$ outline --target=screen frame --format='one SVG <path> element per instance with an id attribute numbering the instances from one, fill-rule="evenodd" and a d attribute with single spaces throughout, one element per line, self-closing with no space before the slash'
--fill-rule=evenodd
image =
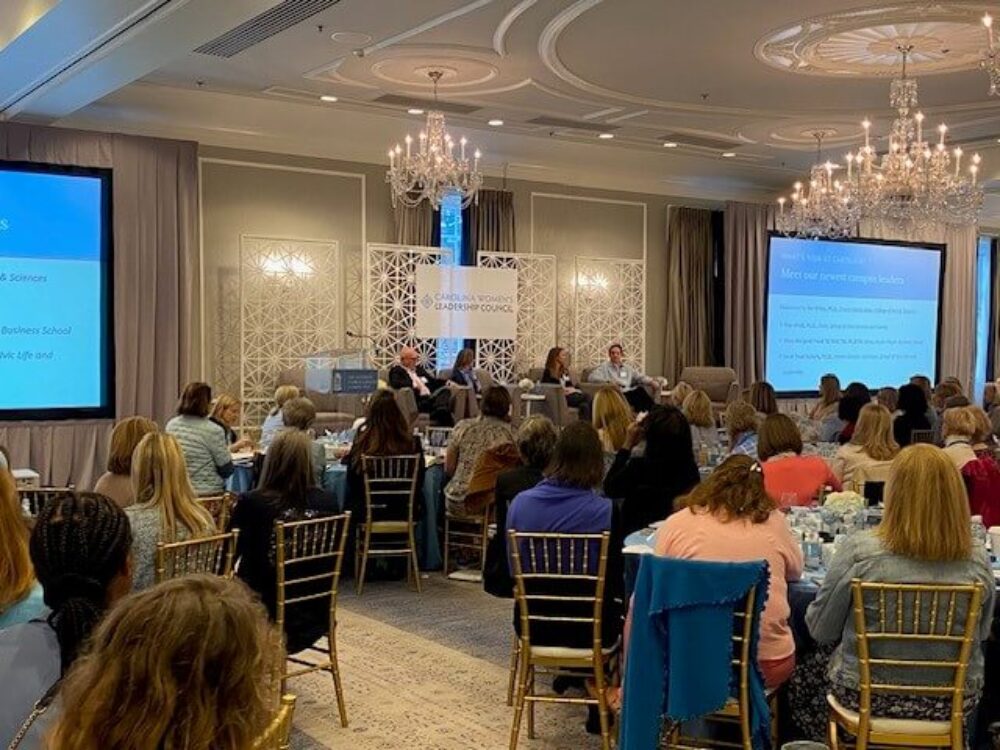
<path id="1" fill-rule="evenodd" d="M 102 271 L 101 275 L 100 304 L 103 311 L 101 323 L 101 355 L 102 381 L 101 404 L 95 407 L 71 407 L 16 409 L 0 409 L 0 423 L 12 421 L 55 421 L 112 419 L 116 417 L 116 385 L 114 311 L 114 257 L 113 218 L 113 172 L 112 168 L 92 167 L 0 159 L 0 172 L 34 173 L 94 178 L 99 178 L 101 186 L 101 233 L 100 244 Z"/>
<path id="2" fill-rule="evenodd" d="M 938 382 L 941 368 L 941 345 L 943 314 L 944 281 L 947 264 L 947 243 L 921 242 L 858 237 L 842 238 L 794 238 L 772 229 L 767 231 L 767 245 L 765 255 L 763 299 L 763 327 L 762 331 L 763 379 L 767 378 L 767 348 L 771 247 L 773 238 L 786 239 L 797 239 L 805 242 L 818 241 L 849 245 L 864 244 L 893 246 L 937 252 L 939 261 L 938 297 L 934 373 L 928 375 L 934 383 Z M 819 390 L 804 390 L 802 391 L 775 391 L 777 398 L 818 398 Z M 881 384 L 873 387 L 879 388 L 888 384 Z M 871 390 L 873 386 L 869 384 L 864 384 Z"/>

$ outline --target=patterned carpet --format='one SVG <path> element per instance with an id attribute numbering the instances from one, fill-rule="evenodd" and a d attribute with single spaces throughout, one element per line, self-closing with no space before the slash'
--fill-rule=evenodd
<path id="1" fill-rule="evenodd" d="M 315 750 L 319 748 L 453 750 L 507 748 L 512 711 L 505 703 L 512 603 L 487 596 L 478 585 L 445 581 L 435 574 L 424 581 L 424 592 L 419 595 L 398 582 L 372 583 L 360 599 L 345 591 L 341 598 L 338 635 L 340 660 L 350 725 L 346 730 L 339 727 L 331 679 L 324 673 L 293 679 L 288 689 L 299 696 L 292 744 L 293 750 Z M 601 746 L 598 738 L 587 735 L 583 730 L 584 708 L 556 705 L 537 708 L 537 740 L 528 740 L 524 726 L 519 747 L 535 750 L 587 750 Z"/>

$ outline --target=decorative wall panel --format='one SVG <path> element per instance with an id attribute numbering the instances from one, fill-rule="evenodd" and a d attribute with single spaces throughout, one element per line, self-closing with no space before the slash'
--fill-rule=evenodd
<path id="1" fill-rule="evenodd" d="M 477 341 L 477 366 L 487 370 L 497 382 L 513 383 L 518 375 L 542 364 L 549 349 L 556 344 L 556 257 L 551 255 L 479 252 L 477 262 L 480 267 L 514 269 L 518 272 L 518 298 L 517 339 L 485 339 Z"/>
<path id="2" fill-rule="evenodd" d="M 220 267 L 216 273 L 216 298 L 214 316 L 214 336 L 215 346 L 214 369 L 212 383 L 214 394 L 230 394 L 235 395 L 241 393 L 241 384 L 240 284 L 238 267 Z"/>
<path id="3" fill-rule="evenodd" d="M 645 302 L 646 272 L 644 260 L 634 260 L 594 258 L 577 256 L 575 266 L 574 318 L 575 340 L 573 358 L 578 368 L 605 361 L 607 347 L 616 341 L 624 347 L 626 360 L 641 368 L 645 368 Z"/>

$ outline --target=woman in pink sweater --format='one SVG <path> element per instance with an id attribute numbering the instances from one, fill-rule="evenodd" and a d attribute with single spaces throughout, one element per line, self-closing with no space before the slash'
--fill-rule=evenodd
<path id="1" fill-rule="evenodd" d="M 795 646 L 788 620 L 790 613 L 787 582 L 801 578 L 803 562 L 801 547 L 792 535 L 785 518 L 765 492 L 761 466 L 748 456 L 731 456 L 717 468 L 711 476 L 678 501 L 684 509 L 671 515 L 658 530 L 655 548 L 657 554 L 685 559 L 726 562 L 744 562 L 764 559 L 768 562 L 770 575 L 768 597 L 761 617 L 758 662 L 768 688 L 776 688 L 789 678 L 795 666 Z"/>
<path id="2" fill-rule="evenodd" d="M 827 486 L 836 491 L 842 490 L 842 484 L 825 460 L 819 456 L 801 456 L 803 445 L 801 435 L 795 423 L 785 414 L 772 414 L 765 419 L 758 431 L 758 455 L 763 464 L 764 485 L 767 493 L 781 509 L 796 506 L 807 506 L 816 501 L 822 489 Z"/>

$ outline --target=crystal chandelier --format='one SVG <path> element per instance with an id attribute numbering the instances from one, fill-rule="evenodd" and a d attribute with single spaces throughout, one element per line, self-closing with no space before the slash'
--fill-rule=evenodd
<path id="1" fill-rule="evenodd" d="M 790 206 L 786 209 L 786 197 L 779 198 L 780 209 L 776 221 L 776 228 L 785 235 L 807 238 L 841 238 L 854 235 L 859 217 L 858 205 L 847 192 L 844 183 L 834 175 L 840 167 L 828 160 L 822 164 L 822 140 L 830 131 L 817 130 L 812 133 L 817 142 L 817 160 L 812 168 L 808 183 L 796 182 L 790 198 Z"/>
<path id="2" fill-rule="evenodd" d="M 962 166 L 963 150 L 959 147 L 949 151 L 944 141 L 948 128 L 944 123 L 938 126 L 939 141 L 933 145 L 924 139 L 922 111 L 915 111 L 918 100 L 917 81 L 907 77 L 906 67 L 912 45 L 896 47 L 902 56 L 902 75 L 890 84 L 890 103 L 897 113 L 890 129 L 888 150 L 880 156 L 872 145 L 870 120 L 862 121 L 866 143 L 856 152 L 846 154 L 847 174 L 842 181 L 833 180 L 831 168 L 827 170 L 828 182 L 818 184 L 829 192 L 832 186 L 840 202 L 825 201 L 826 214 L 840 210 L 841 216 L 824 216 L 822 220 L 831 226 L 831 234 L 819 234 L 812 218 L 815 212 L 810 206 L 815 188 L 806 193 L 806 212 L 799 208 L 804 190 L 796 188 L 788 217 L 777 222 L 784 233 L 799 236 L 846 236 L 841 227 L 855 225 L 859 219 L 872 221 L 875 225 L 902 223 L 917 229 L 937 224 L 969 224 L 977 221 L 983 198 L 983 190 L 977 181 L 980 161 L 978 153 L 973 155 L 965 172 Z M 810 188 L 818 172 L 814 166 Z M 786 214 L 781 198 L 781 215 Z"/>
<path id="3" fill-rule="evenodd" d="M 432 110 L 427 113 L 426 130 L 419 132 L 419 142 L 414 150 L 413 138 L 408 133 L 404 139 L 405 149 L 398 144 L 388 151 L 389 166 L 385 181 L 390 185 L 393 208 L 399 203 L 407 207 L 415 207 L 426 198 L 436 210 L 446 194 L 455 193 L 461 195 L 463 209 L 476 199 L 483 180 L 479 167 L 481 152 L 474 150 L 472 162 L 467 156 L 467 139 L 463 136 L 458 143 L 460 153 L 454 155 L 456 144 L 446 129 L 445 118 L 441 111 Z M 438 82 L 444 74 L 433 69 L 428 74 L 433 83 L 436 103 Z"/>
<path id="4" fill-rule="evenodd" d="M 990 82 L 989 91 L 989 95 L 994 96 L 1000 94 L 1000 59 L 995 45 L 992 27 L 992 17 L 987 13 L 982 17 L 982 22 L 987 32 L 988 44 L 988 48 L 980 62 L 980 67 L 987 73 Z"/>

